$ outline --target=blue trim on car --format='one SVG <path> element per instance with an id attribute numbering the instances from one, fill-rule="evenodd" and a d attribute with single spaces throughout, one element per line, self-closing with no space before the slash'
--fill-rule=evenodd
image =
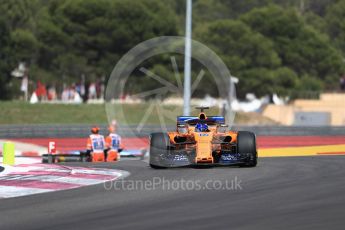
<path id="1" fill-rule="evenodd" d="M 180 123 L 186 122 L 190 120 L 195 120 L 199 118 L 196 116 L 178 116 L 177 118 L 177 122 Z M 220 124 L 224 124 L 225 122 L 225 121 L 224 117 L 220 116 L 211 116 L 207 117 L 207 120 L 213 121 Z"/>

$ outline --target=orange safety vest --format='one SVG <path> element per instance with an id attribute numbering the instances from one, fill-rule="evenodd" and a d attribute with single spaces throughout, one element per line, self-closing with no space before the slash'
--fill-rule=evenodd
<path id="1" fill-rule="evenodd" d="M 88 150 L 92 150 L 92 152 L 96 153 L 100 153 L 104 151 L 105 147 L 105 140 L 103 135 L 97 134 L 91 134 L 88 139 L 87 144 L 87 148 Z"/>
<path id="2" fill-rule="evenodd" d="M 121 138 L 118 134 L 110 133 L 108 137 L 106 139 L 107 148 L 109 148 L 109 149 L 117 151 L 122 148 Z"/>

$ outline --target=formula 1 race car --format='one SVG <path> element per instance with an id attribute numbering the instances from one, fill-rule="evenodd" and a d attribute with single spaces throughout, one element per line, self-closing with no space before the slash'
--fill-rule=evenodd
<path id="1" fill-rule="evenodd" d="M 207 117 L 203 111 L 209 107 L 196 107 L 201 110 L 199 117 L 193 116 L 181 116 L 177 117 L 177 127 L 176 132 L 158 133 L 152 133 L 150 136 L 150 156 L 149 163 L 152 168 L 162 168 L 186 166 L 201 165 L 237 165 L 249 167 L 255 167 L 257 164 L 257 160 L 256 137 L 254 133 L 246 131 L 229 131 L 223 116 L 211 116 Z"/>

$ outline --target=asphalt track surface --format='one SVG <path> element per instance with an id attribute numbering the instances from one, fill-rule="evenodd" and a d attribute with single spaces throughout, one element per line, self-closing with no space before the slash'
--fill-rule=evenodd
<path id="1" fill-rule="evenodd" d="M 80 229 L 84 230 L 93 229 L 218 229 L 344 229 L 345 223 L 345 185 L 344 181 L 345 169 L 345 156 L 316 156 L 314 157 L 260 158 L 257 168 L 218 167 L 212 168 L 188 168 L 161 170 L 154 170 L 148 167 L 147 163 L 138 160 L 122 161 L 115 164 L 100 164 L 96 167 L 116 168 L 129 171 L 131 175 L 126 180 L 138 181 L 159 178 L 171 181 L 175 180 L 198 181 L 203 185 L 208 181 L 216 180 L 224 182 L 237 179 L 242 189 L 232 190 L 190 190 L 186 189 L 172 190 L 163 189 L 163 182 L 157 184 L 154 190 L 140 190 L 116 189 L 106 190 L 103 185 L 98 185 L 71 190 L 0 200 L 0 230 L 11 229 Z"/>

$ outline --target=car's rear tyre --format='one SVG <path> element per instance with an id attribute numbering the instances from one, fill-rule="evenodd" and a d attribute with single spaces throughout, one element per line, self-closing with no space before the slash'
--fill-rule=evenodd
<path id="1" fill-rule="evenodd" d="M 243 155 L 248 157 L 247 161 L 245 162 L 243 166 L 250 167 L 255 167 L 257 164 L 257 158 L 256 139 L 255 134 L 251 132 L 245 131 L 239 131 L 237 137 L 237 150 L 240 155 Z"/>
<path id="2" fill-rule="evenodd" d="M 157 169 L 161 169 L 165 168 L 165 166 L 162 158 L 166 153 L 167 155 L 168 148 L 170 144 L 170 140 L 168 134 L 164 133 L 153 133 L 151 134 L 150 143 L 150 152 L 149 163 L 151 168 Z"/>

